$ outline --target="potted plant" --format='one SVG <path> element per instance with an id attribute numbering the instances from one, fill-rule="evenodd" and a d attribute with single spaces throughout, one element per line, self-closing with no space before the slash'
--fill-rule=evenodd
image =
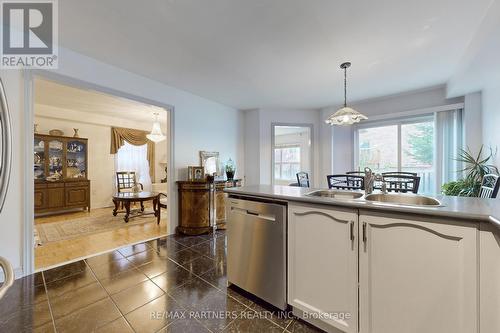
<path id="1" fill-rule="evenodd" d="M 228 180 L 232 180 L 234 179 L 235 169 L 235 165 L 234 161 L 231 160 L 233 159 L 229 159 L 225 166 L 226 175 Z"/>
<path id="2" fill-rule="evenodd" d="M 478 197 L 483 177 L 487 174 L 499 174 L 499 170 L 495 165 L 489 164 L 495 155 L 496 154 L 490 146 L 490 150 L 489 155 L 483 158 L 483 147 L 482 145 L 476 157 L 475 158 L 469 150 L 461 150 L 456 160 L 464 164 L 464 168 L 458 172 L 465 172 L 465 178 L 446 183 L 442 187 L 443 194 L 451 196 Z"/>

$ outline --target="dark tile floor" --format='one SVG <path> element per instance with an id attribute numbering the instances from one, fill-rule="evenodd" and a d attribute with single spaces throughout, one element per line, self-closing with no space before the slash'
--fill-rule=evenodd
<path id="1" fill-rule="evenodd" d="M 226 286 L 226 238 L 224 232 L 218 232 L 212 235 L 194 236 L 171 236 L 132 246 L 39 273 L 17 280 L 0 302 L 0 332 L 201 332 L 317 332 L 318 330 L 287 313 L 276 310 L 241 290 Z"/>

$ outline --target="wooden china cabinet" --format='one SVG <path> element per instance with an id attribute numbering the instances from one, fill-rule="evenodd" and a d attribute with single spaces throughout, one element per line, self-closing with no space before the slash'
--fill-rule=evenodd
<path id="1" fill-rule="evenodd" d="M 35 215 L 43 213 L 56 213 L 67 210 L 80 208 L 90 210 L 90 182 L 88 179 L 88 139 L 82 138 L 34 134 L 34 203 Z"/>

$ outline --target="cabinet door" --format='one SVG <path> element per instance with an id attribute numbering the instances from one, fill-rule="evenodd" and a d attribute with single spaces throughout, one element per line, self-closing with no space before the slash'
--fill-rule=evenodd
<path id="1" fill-rule="evenodd" d="M 66 195 L 66 200 L 65 202 L 66 206 L 79 206 L 86 205 L 88 201 L 88 187 L 70 187 L 65 189 Z"/>
<path id="2" fill-rule="evenodd" d="M 223 192 L 222 188 L 221 190 L 219 190 L 215 191 L 215 196 L 216 218 L 216 223 L 221 225 L 225 225 L 226 219 L 226 206 L 227 194 Z"/>
<path id="3" fill-rule="evenodd" d="M 289 205 L 288 239 L 288 300 L 290 305 L 306 313 L 311 314 L 311 319 L 320 315 L 322 322 L 346 332 L 357 332 L 358 295 L 357 277 L 358 245 L 358 233 L 357 212 L 350 210 L 332 209 L 321 206 L 310 206 Z"/>
<path id="4" fill-rule="evenodd" d="M 360 218 L 360 234 L 361 238 L 359 259 L 360 281 L 360 333 L 442 333 L 446 332 L 461 333 L 471 333 L 478 332 L 478 254 L 477 247 L 478 225 L 473 223 L 466 224 L 458 222 L 451 224 L 425 219 L 419 220 L 400 217 L 391 218 L 361 213 Z"/>
<path id="5" fill-rule="evenodd" d="M 46 174 L 45 166 L 46 162 L 45 160 L 46 156 L 46 150 L 44 138 L 35 136 L 34 139 L 34 180 L 45 180 Z"/>
<path id="6" fill-rule="evenodd" d="M 43 189 L 35 189 L 34 194 L 34 206 L 35 210 L 37 209 L 41 209 L 46 208 L 47 202 L 47 190 Z"/>
<path id="7" fill-rule="evenodd" d="M 63 149 L 64 143 L 62 140 L 54 139 L 48 142 L 48 157 L 49 161 L 48 178 L 52 180 L 57 180 L 62 179 L 63 175 L 63 163 L 64 151 Z"/>
<path id="8" fill-rule="evenodd" d="M 481 222 L 480 241 L 480 291 L 480 325 L 481 333 L 496 333 L 500 332 L 500 252 L 500 231 L 498 227 L 488 222 Z"/>
<path id="9" fill-rule="evenodd" d="M 66 173 L 65 178 L 72 178 L 70 179 L 79 178 L 83 179 L 87 178 L 87 145 L 86 141 L 74 139 L 75 140 L 68 140 L 66 143 Z"/>
<path id="10" fill-rule="evenodd" d="M 61 187 L 57 188 L 51 188 L 47 189 L 47 191 L 48 203 L 47 208 L 57 208 L 64 207 L 65 203 L 64 194 L 65 194 L 64 187 Z"/>

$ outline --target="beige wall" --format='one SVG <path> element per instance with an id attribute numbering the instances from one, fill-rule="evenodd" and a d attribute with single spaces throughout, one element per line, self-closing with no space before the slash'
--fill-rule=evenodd
<path id="1" fill-rule="evenodd" d="M 47 134 L 50 129 L 60 129 L 68 136 L 73 136 L 73 128 L 79 128 L 79 137 L 88 138 L 89 146 L 88 176 L 91 181 L 91 208 L 97 208 L 108 207 L 112 205 L 111 197 L 115 189 L 115 185 L 114 181 L 115 173 L 114 155 L 110 154 L 111 127 L 116 126 L 146 130 L 151 130 L 151 123 L 140 124 L 122 118 L 106 117 L 99 117 L 92 114 L 70 110 L 59 109 L 40 105 L 35 105 L 35 123 L 38 124 L 38 132 L 42 134 Z M 156 144 L 155 159 L 155 177 L 152 181 L 159 180 L 164 177 L 164 167 L 159 164 L 161 160 L 166 159 L 167 149 L 167 142 L 166 140 Z M 162 125 L 162 129 L 164 134 L 167 127 L 165 119 Z"/>

